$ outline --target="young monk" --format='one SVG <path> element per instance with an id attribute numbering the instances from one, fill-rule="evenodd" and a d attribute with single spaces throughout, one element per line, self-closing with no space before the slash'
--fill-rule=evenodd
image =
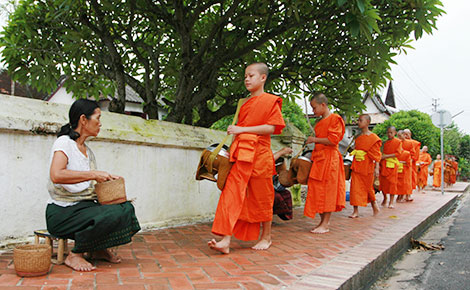
<path id="1" fill-rule="evenodd" d="M 451 174 L 450 181 L 451 185 L 455 184 L 456 182 L 458 170 L 458 161 L 457 163 L 455 156 L 451 157 L 451 162 L 453 169 Z"/>
<path id="2" fill-rule="evenodd" d="M 379 176 L 379 162 L 381 158 L 381 150 L 382 142 L 380 138 L 369 130 L 371 119 L 368 114 L 361 114 L 358 120 L 358 126 L 361 130 L 361 135 L 356 138 L 355 143 L 355 148 L 351 153 L 354 157 L 351 167 L 350 203 L 354 208 L 352 215 L 348 216 L 351 218 L 359 218 L 358 206 L 367 206 L 367 202 L 371 204 L 373 211 L 373 215 L 375 216 L 380 212 L 376 202 L 375 193 L 373 186 L 374 178 Z"/>
<path id="3" fill-rule="evenodd" d="M 268 74 L 268 69 L 265 63 L 255 63 L 248 66 L 245 71 L 245 87 L 251 93 L 241 108 L 237 125 L 227 127 L 227 133 L 235 135 L 230 150 L 230 161 L 234 163 L 231 169 L 220 197 L 213 224 L 212 232 L 223 237 L 219 242 L 213 239 L 207 243 L 210 248 L 225 254 L 229 254 L 232 235 L 241 240 L 258 240 L 260 231 L 260 224 L 263 223 L 263 230 L 260 240 L 252 248 L 256 250 L 264 250 L 269 248 L 271 244 L 271 224 L 273 212 L 274 192 L 272 177 L 275 173 L 273 154 L 271 150 L 271 134 L 280 134 L 285 125 L 281 112 L 282 102 L 281 98 L 264 92 L 264 87 Z"/>
<path id="4" fill-rule="evenodd" d="M 394 126 L 390 126 L 387 130 L 387 134 L 388 140 L 384 143 L 383 147 L 383 151 L 380 163 L 380 189 L 384 195 L 384 199 L 381 206 L 387 206 L 388 195 L 390 195 L 390 199 L 388 203 L 388 208 L 394 208 L 395 198 L 396 193 L 397 195 L 398 171 L 398 166 L 399 162 L 397 157 L 401 155 L 403 150 L 402 147 L 401 140 L 395 138 L 396 133 L 396 129 Z"/>
<path id="5" fill-rule="evenodd" d="M 436 159 L 434 162 L 432 171 L 433 173 L 433 188 L 436 189 L 440 188 L 441 186 L 441 155 L 439 154 L 437 154 Z"/>
<path id="6" fill-rule="evenodd" d="M 310 102 L 314 115 L 321 118 L 317 123 L 315 127 L 315 137 L 310 136 L 305 143 L 316 143 L 311 158 L 313 162 L 309 175 L 308 182 L 308 192 L 304 210 L 304 215 L 312 218 L 319 212 L 321 219 L 320 224 L 310 231 L 316 234 L 328 233 L 329 229 L 329 223 L 332 212 L 341 211 L 345 206 L 345 176 L 342 156 L 338 149 L 338 145 L 345 133 L 345 127 L 343 119 L 338 115 L 330 112 L 328 105 L 328 98 L 322 93 L 316 93 L 313 97 Z"/>
<path id="7" fill-rule="evenodd" d="M 416 189 L 417 187 L 417 174 L 418 170 L 416 164 L 419 158 L 421 144 L 419 141 L 412 139 L 412 134 L 410 129 L 405 129 L 404 131 L 404 135 L 405 139 L 410 141 L 412 145 L 411 146 L 410 150 L 403 148 L 406 150 L 410 151 L 411 156 L 412 160 L 411 166 L 412 170 L 412 190 Z M 411 195 L 406 197 L 407 202 L 408 201 L 412 201 Z"/>
<path id="8" fill-rule="evenodd" d="M 405 134 L 403 130 L 399 130 L 397 136 L 402 142 L 403 149 L 402 153 L 397 157 L 400 163 L 398 165 L 398 172 L 397 195 L 398 195 L 397 202 L 412 201 L 409 197 L 412 192 L 412 163 L 411 152 L 405 149 L 405 146 L 413 150 L 413 147 L 405 145 L 411 144 L 410 140 L 405 139 Z"/>
<path id="9" fill-rule="evenodd" d="M 428 147 L 424 145 L 420 153 L 419 159 L 417 163 L 417 167 L 419 168 L 418 175 L 418 184 L 417 184 L 419 192 L 425 193 L 424 190 L 427 184 L 428 174 L 428 168 L 432 161 L 431 157 L 429 153 L 427 153 L 428 149 Z"/>

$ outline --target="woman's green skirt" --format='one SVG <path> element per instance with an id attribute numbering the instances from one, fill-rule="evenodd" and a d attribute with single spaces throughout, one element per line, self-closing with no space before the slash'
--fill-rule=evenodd
<path id="1" fill-rule="evenodd" d="M 129 202 L 119 204 L 107 205 L 101 205 L 94 201 L 82 201 L 75 205 L 67 207 L 63 207 L 53 204 L 48 204 L 46 211 L 46 219 L 48 232 L 56 237 L 76 240 L 72 252 L 76 253 L 91 252 L 101 250 L 131 242 L 131 237 L 141 229 L 138 221 L 136 217 L 133 205 Z"/>

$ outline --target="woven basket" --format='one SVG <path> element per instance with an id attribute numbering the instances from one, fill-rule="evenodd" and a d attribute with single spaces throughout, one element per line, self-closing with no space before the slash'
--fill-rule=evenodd
<path id="1" fill-rule="evenodd" d="M 14 253 L 13 258 L 14 262 L 15 270 L 18 276 L 24 277 L 28 277 L 46 275 L 49 271 L 51 263 L 51 246 L 46 244 L 33 244 L 29 245 L 22 245 L 18 246 L 14 249 Z"/>
<path id="2" fill-rule="evenodd" d="M 97 195 L 99 203 L 104 205 L 109 204 L 119 204 L 127 201 L 125 186 L 125 182 L 123 178 L 118 179 L 95 184 L 95 191 Z"/>

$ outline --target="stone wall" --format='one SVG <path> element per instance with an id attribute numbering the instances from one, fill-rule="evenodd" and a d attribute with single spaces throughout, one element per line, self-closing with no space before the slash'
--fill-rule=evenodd
<path id="1" fill-rule="evenodd" d="M 86 142 L 95 154 L 99 169 L 125 177 L 128 198 L 135 199 L 134 203 L 139 220 L 145 228 L 170 226 L 211 220 L 215 211 L 220 192 L 214 183 L 207 181 L 196 181 L 194 177 L 201 150 L 210 144 L 219 142 L 224 138 L 225 132 L 155 120 L 150 120 L 107 112 L 103 112 L 101 132 L 97 137 Z M 30 99 L 0 95 L 0 199 L 2 203 L 0 211 L 0 243 L 7 238 L 16 238 L 28 236 L 36 229 L 45 228 L 45 210 L 48 194 L 46 187 L 49 171 L 51 146 L 56 138 L 55 134 L 62 124 L 67 123 L 69 106 Z M 273 151 L 285 146 L 293 146 L 294 151 L 298 151 L 304 139 L 296 128 L 290 128 L 281 136 L 273 137 Z"/>

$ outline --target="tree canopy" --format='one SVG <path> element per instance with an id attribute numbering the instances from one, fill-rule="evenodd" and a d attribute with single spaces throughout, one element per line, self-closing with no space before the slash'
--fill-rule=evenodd
<path id="1" fill-rule="evenodd" d="M 56 88 L 56 82 L 63 73 L 69 77 L 65 87 L 77 97 L 118 93 L 110 108 L 121 113 L 124 108 L 125 86 L 129 85 L 145 100 L 144 111 L 152 118 L 157 118 L 157 107 L 164 106 L 169 112 L 166 120 L 208 127 L 223 117 L 234 113 L 238 99 L 247 95 L 243 84 L 244 66 L 255 61 L 265 61 L 271 69 L 266 89 L 291 100 L 303 92 L 322 91 L 330 97 L 332 104 L 346 114 L 355 114 L 363 108 L 361 90 L 371 90 L 385 84 L 394 55 L 409 46 L 411 34 L 417 40 L 424 32 L 431 33 L 439 16 L 443 13 L 439 0 L 286 0 L 266 1 L 246 0 L 135 0 L 131 1 L 93 0 L 23 0 L 9 17 L 9 21 L 0 38 L 0 44 L 3 48 L 2 59 L 15 80 L 29 84 L 46 93 Z"/>

